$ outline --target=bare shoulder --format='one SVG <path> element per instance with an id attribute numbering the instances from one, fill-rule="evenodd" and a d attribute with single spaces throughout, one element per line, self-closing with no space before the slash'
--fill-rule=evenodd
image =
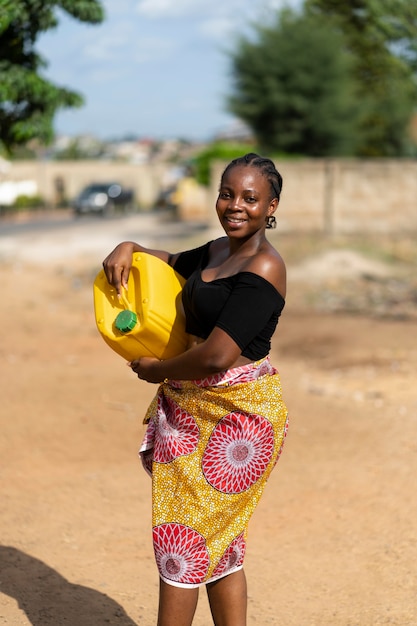
<path id="1" fill-rule="evenodd" d="M 210 245 L 210 251 L 216 253 L 227 251 L 229 250 L 229 242 L 227 237 L 223 236 L 212 241 Z"/>
<path id="2" fill-rule="evenodd" d="M 211 262 L 222 262 L 229 252 L 229 245 L 227 237 L 219 237 L 211 242 L 209 248 L 209 254 Z"/>
<path id="3" fill-rule="evenodd" d="M 259 275 L 260 276 L 271 283 L 285 299 L 286 293 L 286 268 L 284 260 L 277 250 L 271 246 L 268 246 L 267 248 L 260 251 L 254 256 L 251 259 L 245 269 Z"/>

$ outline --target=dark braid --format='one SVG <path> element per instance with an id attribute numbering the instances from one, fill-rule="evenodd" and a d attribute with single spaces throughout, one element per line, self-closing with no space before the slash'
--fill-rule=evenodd
<path id="1" fill-rule="evenodd" d="M 249 153 L 231 161 L 225 169 L 222 175 L 222 179 L 230 169 L 236 166 L 242 166 L 240 165 L 255 167 L 259 168 L 261 172 L 267 179 L 271 187 L 271 199 L 276 197 L 279 201 L 283 182 L 282 176 L 280 174 L 276 169 L 272 160 L 266 157 L 262 157 L 255 153 Z"/>

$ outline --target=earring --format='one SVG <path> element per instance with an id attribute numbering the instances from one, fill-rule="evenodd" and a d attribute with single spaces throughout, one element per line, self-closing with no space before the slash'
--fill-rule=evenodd
<path id="1" fill-rule="evenodd" d="M 276 219 L 274 215 L 270 215 L 272 216 L 268 216 L 266 222 L 267 220 L 266 228 L 269 229 L 275 229 L 277 225 Z"/>

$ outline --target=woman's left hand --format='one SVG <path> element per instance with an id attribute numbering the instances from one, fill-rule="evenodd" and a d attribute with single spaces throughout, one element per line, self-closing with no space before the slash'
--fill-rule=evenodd
<path id="1" fill-rule="evenodd" d="M 132 361 L 127 364 L 131 367 L 132 371 L 136 373 L 139 379 L 144 380 L 151 383 L 158 383 L 162 382 L 163 378 L 162 376 L 158 374 L 158 368 L 154 365 L 161 363 L 158 359 L 151 357 L 143 357 Z"/>

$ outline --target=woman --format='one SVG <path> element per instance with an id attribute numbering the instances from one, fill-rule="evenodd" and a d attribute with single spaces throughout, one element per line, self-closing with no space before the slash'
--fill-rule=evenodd
<path id="1" fill-rule="evenodd" d="M 269 361 L 270 341 L 285 303 L 286 271 L 282 258 L 267 240 L 265 230 L 275 226 L 275 216 L 283 180 L 271 161 L 252 153 L 232 161 L 223 172 L 216 207 L 218 217 L 226 235 L 196 249 L 172 255 L 163 251 L 147 249 L 133 242 L 120 243 L 103 263 L 108 280 L 120 294 L 121 288 L 126 287 L 133 253 L 143 251 L 154 255 L 168 263 L 187 280 L 182 294 L 186 320 L 186 329 L 190 336 L 189 349 L 179 356 L 162 361 L 147 357 L 131 361 L 130 366 L 140 379 L 161 384 L 145 418 L 148 428 L 141 450 L 144 465 L 152 476 L 154 549 L 160 575 L 160 593 L 158 626 L 188 626 L 192 623 L 200 586 L 205 584 L 215 626 L 245 626 L 247 594 L 243 563 L 248 523 L 282 448 L 287 426 L 287 410 L 282 400 L 279 375 Z"/>

